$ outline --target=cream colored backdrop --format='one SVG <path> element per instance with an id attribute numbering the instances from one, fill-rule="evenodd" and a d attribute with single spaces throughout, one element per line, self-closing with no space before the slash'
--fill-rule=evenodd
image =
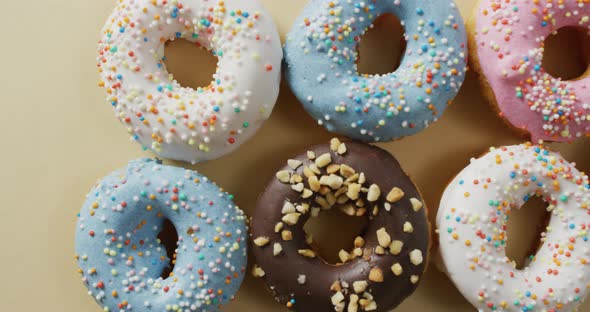
<path id="1" fill-rule="evenodd" d="M 2 279 L 0 283 L 0 311 L 101 311 L 88 295 L 76 272 L 73 247 L 76 216 L 86 194 L 97 178 L 125 165 L 129 159 L 151 156 L 132 143 L 104 100 L 103 90 L 97 87 L 98 76 L 95 64 L 96 45 L 101 27 L 114 5 L 115 0 L 1 0 L 0 89 L 0 230 L 3 248 L 0 252 Z M 491 145 L 513 144 L 520 141 L 493 113 L 483 98 L 473 74 L 469 74 L 464 87 L 454 104 L 437 124 L 420 134 L 395 143 L 379 144 L 398 158 L 421 189 L 433 216 L 446 183 L 475 156 L 479 155 Z M 207 175 L 236 196 L 237 202 L 248 213 L 252 212 L 257 197 L 276 168 L 291 155 L 312 144 L 326 142 L 331 136 L 308 117 L 288 89 L 283 86 L 278 104 L 271 118 L 254 138 L 237 152 L 221 159 L 192 167 Z M 446 277 L 431 267 L 417 293 L 403 304 L 397 311 L 473 311 Z M 282 307 L 274 303 L 261 282 L 248 277 L 236 300 L 225 311 L 283 311 Z M 284 37 L 306 0 L 263 0 Z M 586 139 L 573 144 L 553 145 L 583 170 L 590 169 L 590 140 Z M 464 17 L 469 16 L 474 4 L 473 0 L 458 0 Z M 198 63 L 177 74 L 191 80 L 190 68 L 199 69 Z M 590 311 L 590 304 L 586 304 L 584 311 Z M 181 64 L 183 59 L 175 59 L 174 63 Z"/>

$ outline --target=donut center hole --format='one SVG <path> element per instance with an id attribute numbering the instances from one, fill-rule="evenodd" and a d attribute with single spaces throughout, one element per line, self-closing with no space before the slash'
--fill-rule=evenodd
<path id="1" fill-rule="evenodd" d="M 546 38 L 544 42 L 544 51 L 542 65 L 546 72 L 554 77 L 566 80 L 575 80 L 590 72 L 590 36 L 587 30 L 577 27 L 566 27 L 559 29 L 555 33 Z"/>
<path id="2" fill-rule="evenodd" d="M 515 262 L 517 270 L 522 270 L 528 266 L 532 259 L 543 244 L 541 240 L 544 233 L 549 222 L 550 214 L 547 210 L 548 204 L 540 197 L 532 197 L 519 209 L 512 209 L 506 226 L 507 226 L 506 256 Z"/>
<path id="3" fill-rule="evenodd" d="M 164 279 L 168 278 L 173 271 L 175 265 L 176 253 L 178 242 L 178 234 L 174 226 L 170 220 L 166 219 L 163 224 L 160 232 L 157 237 L 162 245 L 166 248 L 166 253 L 169 260 L 169 264 L 163 271 L 160 276 Z"/>
<path id="4" fill-rule="evenodd" d="M 335 265 L 341 262 L 338 254 L 341 249 L 350 253 L 354 246 L 354 239 L 358 236 L 362 236 L 370 221 L 366 217 L 350 216 L 344 213 L 337 207 L 328 210 L 324 210 L 316 217 L 312 217 L 305 223 L 303 228 L 307 236 L 313 239 L 311 247 L 326 263 Z"/>
<path id="5" fill-rule="evenodd" d="M 203 47 L 198 43 L 194 43 L 184 39 L 174 39 L 176 40 L 167 41 L 165 45 L 163 61 L 167 70 L 180 85 L 184 87 L 189 87 L 193 89 L 203 88 L 209 86 L 213 80 L 213 76 L 216 72 L 218 59 L 210 51 Z"/>
<path id="6" fill-rule="evenodd" d="M 404 34 L 404 29 L 399 18 L 392 14 L 383 14 L 377 18 L 369 29 L 361 37 L 358 47 L 357 70 L 359 74 L 370 75 L 381 75 L 395 72 L 399 67 L 406 49 L 407 44 Z"/>

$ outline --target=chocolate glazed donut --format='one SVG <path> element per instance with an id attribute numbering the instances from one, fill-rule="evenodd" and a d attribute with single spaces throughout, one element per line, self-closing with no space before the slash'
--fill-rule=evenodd
<path id="1" fill-rule="evenodd" d="M 253 269 L 253 275 L 263 278 L 277 301 L 297 311 L 388 311 L 396 307 L 415 290 L 426 267 L 430 240 L 427 213 L 420 193 L 394 157 L 380 148 L 356 142 L 341 143 L 338 139 L 333 139 L 329 145 L 316 146 L 309 151 L 289 160 L 270 182 L 260 198 L 252 220 L 253 251 L 257 264 Z M 338 252 L 341 263 L 330 265 L 319 257 L 310 238 L 306 237 L 303 227 L 307 220 L 328 209 L 340 209 L 348 215 L 369 218 L 369 224 L 360 237 L 351 242 L 351 250 Z"/>

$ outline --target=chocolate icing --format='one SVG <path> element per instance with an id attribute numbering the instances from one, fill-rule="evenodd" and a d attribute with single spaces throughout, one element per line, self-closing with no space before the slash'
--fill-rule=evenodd
<path id="1" fill-rule="evenodd" d="M 415 290 L 419 282 L 411 283 L 411 275 L 421 276 L 425 269 L 430 239 L 426 208 L 414 211 L 410 199 L 415 198 L 423 202 L 421 195 L 409 177 L 405 174 L 397 160 L 387 152 L 377 147 L 355 142 L 346 142 L 347 152 L 341 156 L 331 150 L 329 144 L 317 146 L 310 149 L 318 156 L 327 153 L 331 153 L 332 163 L 345 164 L 355 169 L 357 173 L 364 172 L 367 181 L 364 187 L 377 183 L 381 190 L 381 196 L 375 203 L 379 208 L 378 214 L 374 217 L 369 209 L 364 217 L 370 218 L 370 223 L 361 235 L 366 241 L 363 249 L 370 248 L 372 252 L 367 261 L 361 256 L 339 265 L 328 264 L 318 256 L 314 258 L 304 257 L 297 252 L 301 249 L 314 249 L 306 243 L 303 226 L 310 217 L 309 212 L 301 216 L 298 223 L 292 226 L 285 225 L 293 234 L 293 241 L 284 241 L 281 237 L 281 232 L 275 233 L 275 225 L 283 218 L 282 209 L 285 200 L 295 203 L 307 202 L 312 206 L 318 206 L 312 201 L 315 195 L 307 199 L 302 199 L 301 194 L 292 189 L 289 183 L 282 183 L 274 176 L 260 197 L 252 221 L 252 238 L 265 237 L 270 238 L 270 243 L 262 247 L 254 246 L 253 251 L 257 264 L 265 273 L 263 278 L 277 301 L 286 305 L 294 298 L 293 308 L 297 311 L 335 311 L 330 297 L 337 293 L 329 288 L 337 280 L 350 284 L 344 300 L 348 306 L 349 294 L 354 294 L 353 281 L 368 281 L 367 291 L 373 296 L 377 306 L 376 311 L 388 311 L 396 307 Z M 384 227 L 393 240 L 399 240 L 405 243 L 399 255 L 392 255 L 387 247 L 384 255 L 374 254 L 375 247 L 379 246 L 376 231 Z M 386 194 L 394 187 L 399 187 L 406 195 L 400 200 L 392 204 L 389 212 L 384 207 Z M 314 163 L 305 152 L 293 158 L 304 163 L 294 171 L 303 177 L 303 168 Z M 369 271 L 375 267 L 379 267 L 383 273 L 383 283 L 369 281 Z M 411 263 L 409 253 L 416 249 L 420 250 L 425 258 L 418 266 Z M 400 263 L 404 272 L 399 276 L 394 275 L 391 268 L 394 263 Z M 273 256 L 273 244 L 279 242 L 283 250 L 278 256 Z M 413 233 L 404 233 L 403 226 L 406 221 L 410 222 L 414 229 Z M 305 283 L 301 284 L 297 281 L 300 275 L 305 275 Z M 310 187 L 304 176 L 304 184 L 306 188 Z M 286 164 L 281 170 L 291 170 Z M 367 194 L 363 193 L 360 198 L 366 199 Z M 324 168 L 321 174 L 326 174 Z"/>

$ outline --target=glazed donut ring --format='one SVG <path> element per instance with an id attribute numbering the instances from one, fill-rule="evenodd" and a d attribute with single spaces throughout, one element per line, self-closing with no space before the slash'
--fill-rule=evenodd
<path id="1" fill-rule="evenodd" d="M 426 213 L 420 193 L 394 157 L 379 148 L 360 143 L 341 143 L 335 138 L 330 145 L 320 145 L 290 160 L 270 182 L 260 198 L 252 220 L 253 251 L 257 264 L 254 268 L 254 275 L 263 278 L 277 301 L 297 311 L 388 311 L 397 306 L 415 290 L 426 267 L 429 250 L 430 234 Z M 342 263 L 335 265 L 328 264 L 317 255 L 314 244 L 306 236 L 303 227 L 307 220 L 328 209 L 337 208 L 349 215 L 369 218 L 370 222 L 363 235 L 351 242 L 349 251 L 340 250 L 339 257 Z"/>
<path id="2" fill-rule="evenodd" d="M 566 81 L 553 76 L 546 72 L 542 65 L 545 39 L 563 27 L 578 27 L 586 31 L 590 30 L 590 4 L 586 1 L 567 0 L 563 1 L 493 0 L 480 0 L 470 26 L 470 50 L 475 69 L 480 73 L 480 77 L 494 106 L 500 111 L 500 116 L 535 142 L 539 140 L 549 141 L 570 142 L 578 138 L 590 135 L 590 78 L 588 72 L 579 79 Z"/>
<path id="3" fill-rule="evenodd" d="M 285 43 L 285 76 L 292 90 L 310 115 L 327 130 L 366 142 L 389 141 L 416 134 L 437 120 L 455 97 L 465 78 L 467 55 L 467 37 L 462 18 L 453 0 L 414 0 L 410 1 L 390 0 L 362 1 L 358 0 L 346 1 L 319 0 L 310 2 L 297 20 Z M 357 68 L 358 53 L 357 46 L 362 36 L 379 16 L 388 13 L 397 15 L 405 29 L 406 51 L 397 70 L 385 75 L 359 75 Z"/>
<path id="4" fill-rule="evenodd" d="M 81 274 L 91 296 L 107 311 L 217 311 L 234 297 L 243 280 L 247 262 L 247 236 L 246 219 L 242 211 L 232 203 L 233 196 L 223 192 L 205 177 L 193 171 L 162 165 L 150 159 L 133 160 L 125 169 L 113 173 L 104 178 L 91 190 L 79 215 L 78 226 L 76 233 L 76 256 Z M 174 225 L 179 236 L 173 271 L 166 279 L 160 277 L 169 264 L 166 249 L 157 238 L 166 218 Z"/>
<path id="5" fill-rule="evenodd" d="M 590 185 L 587 177 L 559 155 L 549 151 L 542 146 L 524 144 L 494 149 L 479 159 L 474 159 L 450 184 L 444 193 L 437 217 L 437 224 L 440 240 L 440 251 L 448 274 L 462 294 L 480 311 L 574 311 L 588 294 L 590 282 L 590 243 L 587 238 L 590 225 Z M 542 237 L 542 245 L 527 268 L 517 271 L 514 263 L 506 255 L 506 222 L 512 209 L 519 209 L 531 196 L 540 196 L 548 203 L 551 216 L 548 227 Z"/>
<path id="6" fill-rule="evenodd" d="M 122 0 L 117 6 L 104 27 L 102 39 L 99 44 L 98 66 L 101 78 L 100 85 L 106 89 L 109 101 L 113 106 L 117 117 L 127 128 L 133 139 L 162 157 L 194 163 L 217 158 L 231 152 L 252 136 L 271 113 L 278 95 L 281 69 L 282 53 L 279 35 L 271 17 L 257 0 L 242 1 L 238 0 L 212 1 L 202 0 L 182 1 Z M 163 61 L 165 41 L 184 39 L 202 46 L 211 51 L 218 59 L 218 66 L 210 86 L 194 89 L 181 86 L 167 71 Z"/>

